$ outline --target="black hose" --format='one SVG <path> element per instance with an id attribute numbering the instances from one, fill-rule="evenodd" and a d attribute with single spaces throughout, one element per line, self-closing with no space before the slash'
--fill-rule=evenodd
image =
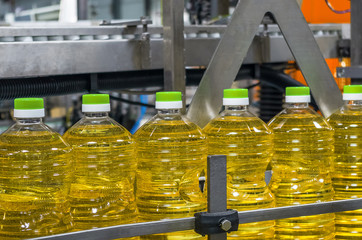
<path id="1" fill-rule="evenodd" d="M 284 98 L 283 94 L 284 92 L 267 84 L 263 83 L 262 82 L 260 89 L 260 95 L 259 110 L 260 108 L 259 117 L 265 122 L 269 122 L 269 120 L 279 113 L 283 109 L 282 104 L 283 106 L 283 98 Z"/>
<path id="2" fill-rule="evenodd" d="M 266 67 L 261 66 L 263 67 L 260 67 L 259 73 L 255 73 L 255 68 L 251 67 L 245 67 L 240 70 L 238 74 L 236 79 L 248 79 L 255 78 L 260 80 L 262 85 L 267 86 L 271 88 L 273 88 L 284 95 L 285 89 L 286 87 L 291 86 L 306 86 L 294 79 L 288 75 L 281 71 L 277 71 Z M 312 105 L 314 109 L 318 110 L 318 107 L 312 95 L 311 105 Z"/>
<path id="3" fill-rule="evenodd" d="M 13 99 L 19 97 L 39 97 L 60 95 L 69 94 L 81 93 L 86 92 L 89 87 L 89 83 L 85 76 L 61 76 L 41 78 L 32 78 L 10 79 L 0 79 L 0 99 L 4 100 L 7 99 Z"/>
<path id="4" fill-rule="evenodd" d="M 126 99 L 120 97 L 110 96 L 110 99 L 126 103 L 133 105 L 142 106 L 153 108 L 155 108 L 155 105 L 149 104 L 138 102 L 133 101 Z"/>
<path id="5" fill-rule="evenodd" d="M 102 73 L 98 74 L 98 91 L 106 91 L 119 89 L 140 88 L 150 87 L 157 86 L 163 86 L 163 71 L 162 69 L 156 70 L 134 71 L 123 72 L 111 73 Z"/>
<path id="6" fill-rule="evenodd" d="M 62 95 L 71 94 L 101 91 L 107 91 L 119 89 L 141 88 L 152 86 L 163 86 L 163 74 L 162 70 L 152 70 L 148 71 L 117 72 L 113 73 L 101 73 L 97 74 L 97 80 L 96 89 L 91 88 L 91 74 L 64 75 L 56 76 L 37 77 L 14 79 L 0 79 L 0 100 L 7 100 L 19 97 L 41 97 Z"/>
<path id="7" fill-rule="evenodd" d="M 41 97 L 80 93 L 103 91 L 109 91 L 121 89 L 140 88 L 155 86 L 159 87 L 163 87 L 163 69 L 155 70 L 132 71 L 124 72 L 102 73 L 96 74 L 96 84 L 91 84 L 91 74 L 66 75 L 12 79 L 0 79 L 0 100 L 11 99 L 19 97 Z M 236 79 L 243 79 L 258 78 L 263 83 L 267 84 L 272 87 L 279 90 L 284 91 L 286 86 L 301 86 L 302 84 L 285 74 L 265 67 L 260 67 L 260 73 L 256 75 L 254 65 L 250 65 L 241 67 Z M 198 85 L 204 73 L 205 69 L 186 69 L 186 85 Z"/>

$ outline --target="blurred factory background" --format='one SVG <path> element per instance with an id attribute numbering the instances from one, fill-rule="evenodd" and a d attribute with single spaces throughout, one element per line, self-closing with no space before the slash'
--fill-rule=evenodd
<path id="1" fill-rule="evenodd" d="M 151 116 L 154 115 L 154 92 L 170 88 L 165 78 L 165 55 L 162 44 L 164 37 L 165 0 L 0 0 L 0 67 L 0 132 L 8 128 L 12 121 L 10 110 L 14 97 L 28 97 L 32 96 L 45 97 L 47 112 L 46 122 L 61 134 L 81 117 L 81 94 L 89 92 L 108 92 L 112 97 L 112 117 L 133 132 Z M 233 85 L 252 89 L 251 102 L 252 111 L 266 121 L 282 109 L 284 86 L 305 84 L 305 81 L 273 17 L 266 15 L 261 24 L 259 30 Z M 185 91 L 186 103 L 190 103 L 204 72 L 239 0 L 185 0 L 183 4 L 184 36 Z M 350 66 L 351 39 L 350 14 L 350 0 L 297 0 L 340 89 L 351 82 L 350 78 L 337 76 L 337 68 Z M 318 109 L 314 102 L 313 106 Z"/>

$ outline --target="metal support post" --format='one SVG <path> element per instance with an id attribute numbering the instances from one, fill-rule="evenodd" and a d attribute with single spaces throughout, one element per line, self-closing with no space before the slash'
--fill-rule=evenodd
<path id="1" fill-rule="evenodd" d="M 184 24 L 183 20 L 184 2 L 183 0 L 163 0 L 163 33 L 164 41 L 163 39 L 164 71 L 164 89 L 168 91 L 181 91 L 183 96 L 183 101 L 185 104 L 185 77 L 184 54 Z"/>
<path id="2" fill-rule="evenodd" d="M 226 173 L 226 155 L 214 155 L 212 156 L 208 156 L 207 161 L 207 189 L 208 209 L 208 213 L 223 212 L 227 211 L 227 190 L 226 186 L 227 182 Z M 208 235 L 208 240 L 227 240 L 227 232 L 223 233 Z M 219 224 L 223 225 L 232 224 L 227 220 L 225 220 Z"/>
<path id="3" fill-rule="evenodd" d="M 78 20 L 87 20 L 88 18 L 88 0 L 78 0 L 78 5 L 77 3 L 78 9 Z"/>
<path id="4" fill-rule="evenodd" d="M 362 8 L 362 1 L 360 0 L 351 0 L 351 66 L 353 67 L 357 67 L 362 66 L 362 28 L 361 30 L 362 22 L 362 18 L 361 14 Z M 362 75 L 358 75 L 360 76 L 357 78 L 353 77 L 352 82 L 356 84 L 361 84 L 362 82 Z"/>
<path id="5" fill-rule="evenodd" d="M 196 92 L 188 111 L 187 116 L 201 127 L 203 127 L 213 118 L 218 114 L 222 104 L 222 90 L 231 86 L 245 58 L 254 37 L 258 31 L 259 25 L 266 13 L 272 14 L 279 26 L 283 35 L 310 88 L 315 99 L 324 116 L 328 117 L 343 104 L 341 93 L 329 69 L 309 27 L 296 1 L 286 0 L 241 0 L 234 11 L 232 18 L 213 56 Z"/>

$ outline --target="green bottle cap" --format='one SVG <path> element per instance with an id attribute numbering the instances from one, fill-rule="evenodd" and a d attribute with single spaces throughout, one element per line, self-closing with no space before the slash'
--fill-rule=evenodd
<path id="1" fill-rule="evenodd" d="M 344 93 L 347 94 L 361 94 L 362 92 L 362 85 L 345 85 L 344 88 Z"/>
<path id="2" fill-rule="evenodd" d="M 347 85 L 345 86 L 344 87 L 343 100 L 348 101 L 358 101 L 362 100 L 362 85 Z"/>
<path id="3" fill-rule="evenodd" d="M 224 89 L 223 93 L 224 93 L 223 97 L 226 98 L 248 98 L 248 89 L 245 89 L 241 88 L 239 89 Z"/>
<path id="4" fill-rule="evenodd" d="M 110 102 L 110 98 L 108 94 L 86 94 L 82 96 L 82 104 L 90 105 L 101 104 L 109 104 Z"/>
<path id="5" fill-rule="evenodd" d="M 18 98 L 14 100 L 14 109 L 17 110 L 30 110 L 43 109 L 44 107 L 44 102 L 42 98 Z"/>
<path id="6" fill-rule="evenodd" d="M 310 88 L 308 87 L 287 87 L 286 90 L 286 96 L 306 96 L 310 95 Z"/>
<path id="7" fill-rule="evenodd" d="M 182 101 L 182 96 L 181 92 L 173 91 L 169 92 L 157 92 L 156 95 L 156 102 L 167 102 Z"/>
<path id="8" fill-rule="evenodd" d="M 156 101 L 155 108 L 158 109 L 181 109 L 183 105 L 182 102 L 182 96 L 181 92 L 173 91 L 171 92 L 157 92 L 156 95 Z"/>

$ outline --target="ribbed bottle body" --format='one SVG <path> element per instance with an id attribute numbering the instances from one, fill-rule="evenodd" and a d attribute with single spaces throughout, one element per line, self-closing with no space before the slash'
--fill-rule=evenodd
<path id="1" fill-rule="evenodd" d="M 74 177 L 71 185 L 70 198 L 71 208 L 75 224 L 75 230 L 82 230 L 137 222 L 137 216 L 134 189 L 136 166 L 136 161 L 134 153 L 134 142 L 131 135 L 127 130 L 112 119 L 108 117 L 106 113 L 88 113 L 83 118 L 65 133 L 64 138 L 73 148 L 74 170 Z"/>
<path id="2" fill-rule="evenodd" d="M 354 103 L 345 105 L 342 109 L 333 114 L 329 119 L 329 122 L 335 131 L 334 137 L 335 139 L 335 152 L 334 169 L 332 177 L 332 180 L 335 192 L 335 200 L 362 198 L 362 101 L 354 101 Z M 335 214 L 336 216 L 336 239 L 362 239 L 362 210 L 358 210 L 356 211 L 340 212 Z"/>
<path id="3" fill-rule="evenodd" d="M 0 213 L 2 217 L 0 224 L 0 238 L 4 240 L 27 239 L 46 235 L 62 233 L 71 230 L 73 224 L 70 213 L 70 205 L 68 199 L 72 172 L 71 161 L 71 148 L 64 141 L 59 134 L 53 131 L 41 122 L 41 119 L 27 119 L 19 121 L 0 136 Z"/>
<path id="4" fill-rule="evenodd" d="M 227 155 L 227 187 L 228 209 L 234 209 L 239 211 L 243 211 L 274 207 L 274 199 L 265 181 L 265 172 L 272 155 L 272 145 L 273 135 L 264 122 L 245 110 L 238 110 L 238 107 L 228 107 L 228 110 L 223 111 L 220 116 L 215 118 L 203 129 L 208 139 L 208 151 L 209 155 Z M 266 221 L 239 225 L 239 231 L 228 234 L 228 239 L 248 239 L 252 240 L 263 239 L 274 239 L 274 221 Z"/>
<path id="5" fill-rule="evenodd" d="M 197 212 L 205 211 L 207 206 L 206 199 L 199 186 L 199 178 L 204 172 L 206 168 L 207 145 L 205 137 L 198 126 L 183 117 L 174 110 L 169 111 L 162 111 L 139 129 L 135 135 L 138 165 L 137 172 L 137 203 L 140 221 L 152 221 L 187 217 L 191 217 Z M 164 240 L 206 239 L 191 230 L 179 232 L 146 236 L 141 237 L 141 239 Z"/>
<path id="6" fill-rule="evenodd" d="M 334 132 L 326 120 L 308 107 L 308 104 L 290 104 L 288 107 L 270 121 L 269 126 L 274 132 L 274 155 L 272 161 L 272 169 L 273 173 L 270 186 L 276 201 L 276 206 L 283 206 L 332 201 L 334 196 L 330 172 L 333 158 L 333 136 Z M 275 239 L 293 239 L 308 240 L 317 239 L 321 240 L 334 239 L 334 214 L 328 214 L 302 217 L 276 220 Z"/>

